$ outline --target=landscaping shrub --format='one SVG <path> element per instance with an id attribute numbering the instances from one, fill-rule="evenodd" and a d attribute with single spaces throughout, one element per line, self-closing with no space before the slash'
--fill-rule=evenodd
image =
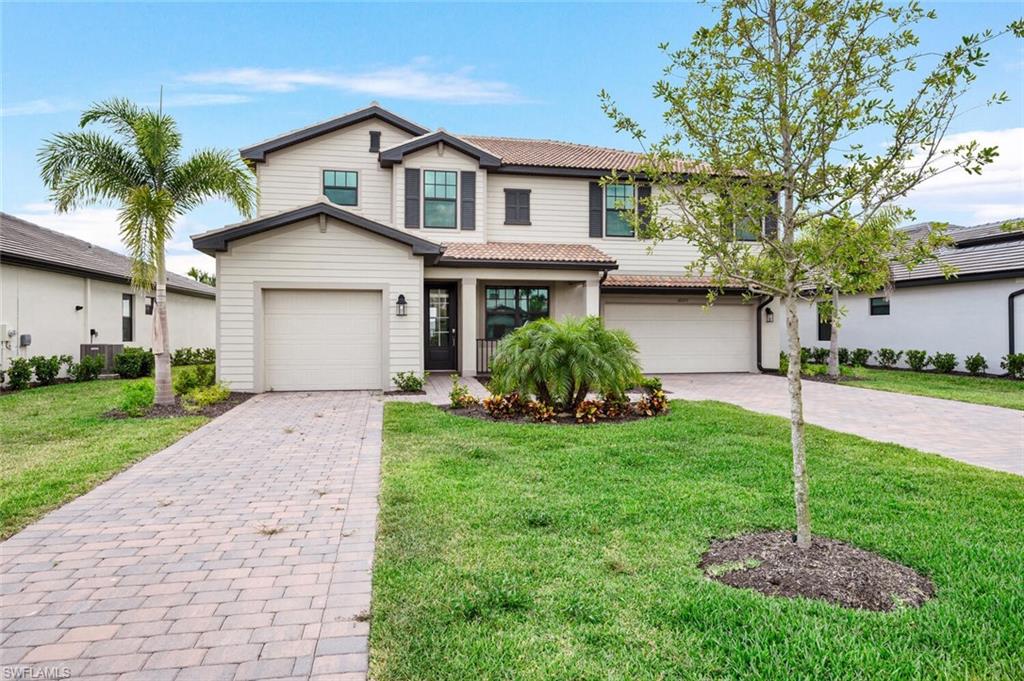
<path id="1" fill-rule="evenodd" d="M 915 371 L 921 371 L 929 364 L 930 360 L 926 351 L 922 350 L 906 350 L 906 357 L 908 366 Z"/>
<path id="2" fill-rule="evenodd" d="M 91 381 L 97 379 L 104 368 L 105 362 L 102 356 L 95 355 L 83 357 L 79 363 L 69 363 L 68 370 L 69 377 L 76 382 L 82 382 Z"/>
<path id="3" fill-rule="evenodd" d="M 879 365 L 884 368 L 890 368 L 895 367 L 904 353 L 901 351 L 896 351 L 890 348 L 881 348 L 876 352 L 876 357 Z"/>
<path id="4" fill-rule="evenodd" d="M 829 352 L 829 348 L 814 347 L 810 349 L 810 362 L 817 364 L 825 364 L 828 362 Z"/>
<path id="5" fill-rule="evenodd" d="M 624 395 L 628 389 L 638 384 L 641 378 L 640 366 L 636 358 L 637 346 L 625 331 L 606 329 L 599 317 L 567 318 L 559 323 L 548 318 L 531 322 L 511 332 L 498 344 L 492 366 L 491 388 L 499 393 L 529 396 L 559 411 L 573 412 L 590 391 L 610 395 Z"/>
<path id="6" fill-rule="evenodd" d="M 779 354 L 779 372 L 784 375 L 788 373 L 789 363 L 789 359 L 787 353 L 782 350 Z"/>
<path id="7" fill-rule="evenodd" d="M 837 349 L 838 360 L 839 364 L 844 365 L 850 365 L 850 352 L 847 348 L 841 347 Z"/>
<path id="8" fill-rule="evenodd" d="M 636 413 L 641 416 L 653 416 L 669 412 L 669 404 L 663 391 L 658 391 L 643 398 L 634 404 L 633 407 Z"/>
<path id="9" fill-rule="evenodd" d="M 153 403 L 155 395 L 155 389 L 152 381 L 139 381 L 124 385 L 119 409 L 132 416 L 141 416 Z"/>
<path id="10" fill-rule="evenodd" d="M 34 371 L 37 383 L 41 386 L 46 386 L 53 385 L 56 381 L 61 369 L 64 364 L 71 364 L 71 356 L 63 355 L 61 356 L 33 356 L 28 361 Z"/>
<path id="11" fill-rule="evenodd" d="M 967 371 L 973 375 L 982 375 L 988 368 L 987 362 L 981 353 L 976 353 L 965 358 L 964 364 Z"/>
<path id="12" fill-rule="evenodd" d="M 9 383 L 8 387 L 12 390 L 20 390 L 28 387 L 30 381 L 32 376 L 32 367 L 28 359 L 17 357 L 12 359 L 7 374 Z"/>
<path id="13" fill-rule="evenodd" d="M 215 348 L 196 348 L 186 347 L 175 350 L 171 356 L 171 364 L 174 366 L 184 366 L 215 363 L 216 357 Z"/>
<path id="14" fill-rule="evenodd" d="M 408 372 L 398 372 L 394 378 L 394 382 L 399 390 L 407 392 L 418 392 L 423 390 L 426 381 L 430 373 L 425 371 L 422 375 L 410 371 Z"/>
<path id="15" fill-rule="evenodd" d="M 222 384 L 217 383 L 211 385 L 195 388 L 182 397 L 182 407 L 188 411 L 198 411 L 205 407 L 225 401 L 230 397 L 230 389 Z"/>
<path id="16" fill-rule="evenodd" d="M 521 415 L 525 409 L 525 405 L 519 395 L 514 393 L 505 395 L 501 394 L 493 394 L 483 399 L 481 403 L 484 409 L 492 418 L 499 419 L 513 418 Z"/>
<path id="17" fill-rule="evenodd" d="M 551 406 L 535 400 L 531 400 L 525 404 L 525 413 L 531 417 L 535 422 L 553 422 L 556 415 L 555 409 Z"/>
<path id="18" fill-rule="evenodd" d="M 114 357 L 114 371 L 122 378 L 129 379 L 147 377 L 152 375 L 155 362 L 153 352 L 140 348 L 128 347 Z"/>
<path id="19" fill-rule="evenodd" d="M 646 376 L 641 378 L 637 386 L 644 391 L 650 393 L 658 391 L 663 391 L 663 386 L 661 378 L 657 376 L 652 376 L 648 377 Z"/>
<path id="20" fill-rule="evenodd" d="M 811 349 L 806 347 L 801 347 L 800 351 L 801 361 L 801 365 L 803 366 L 811 362 Z"/>
<path id="21" fill-rule="evenodd" d="M 215 368 L 213 365 L 203 364 L 180 370 L 173 378 L 173 389 L 176 395 L 186 395 L 198 389 L 212 386 L 215 382 Z"/>
<path id="22" fill-rule="evenodd" d="M 1016 353 L 1003 356 L 1000 365 L 1007 373 L 1011 378 L 1024 378 L 1024 353 Z"/>
<path id="23" fill-rule="evenodd" d="M 449 394 L 450 404 L 451 408 L 459 409 L 469 407 L 477 404 L 477 400 L 470 392 L 469 388 L 460 382 L 458 374 L 451 374 L 452 386 Z"/>
<path id="24" fill-rule="evenodd" d="M 857 367 L 865 367 L 872 356 L 872 351 L 865 348 L 856 348 L 850 355 L 850 365 Z"/>
<path id="25" fill-rule="evenodd" d="M 955 368 L 958 362 L 954 353 L 935 353 L 929 360 L 937 372 L 944 373 L 951 373 Z"/>

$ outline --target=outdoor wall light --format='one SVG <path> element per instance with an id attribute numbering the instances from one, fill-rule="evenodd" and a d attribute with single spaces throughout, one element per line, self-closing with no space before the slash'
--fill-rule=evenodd
<path id="1" fill-rule="evenodd" d="M 397 299 L 396 308 L 396 312 L 397 316 L 402 317 L 407 316 L 407 302 L 404 294 L 400 294 Z"/>
<path id="2" fill-rule="evenodd" d="M 76 305 L 75 307 L 75 311 L 80 311 L 85 308 L 84 307 L 83 305 Z"/>
<path id="3" fill-rule="evenodd" d="M 774 320 L 774 313 L 770 308 L 766 308 L 765 315 L 766 323 L 771 324 Z"/>

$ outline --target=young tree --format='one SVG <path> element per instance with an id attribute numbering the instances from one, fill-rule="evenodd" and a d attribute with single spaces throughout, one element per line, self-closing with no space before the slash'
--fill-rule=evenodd
<path id="1" fill-rule="evenodd" d="M 1024 35 L 1024 20 L 1001 31 L 968 36 L 947 52 L 938 55 L 918 54 L 915 26 L 935 16 L 915 2 L 894 7 L 877 0 L 721 0 L 714 24 L 696 30 L 687 48 L 674 51 L 663 45 L 670 62 L 653 92 L 666 106 L 664 120 L 671 132 L 657 140 L 648 140 L 643 128 L 602 91 L 603 107 L 619 131 L 626 131 L 646 147 L 646 161 L 630 173 L 654 186 L 651 197 L 640 199 L 640 215 L 630 217 L 639 236 L 655 240 L 686 238 L 699 252 L 691 269 L 709 276 L 716 288 L 740 284 L 753 295 L 777 297 L 785 311 L 797 546 L 810 547 L 811 531 L 801 380 L 798 303 L 832 290 L 835 272 L 851 271 L 851 250 L 840 246 L 854 239 L 865 251 L 880 252 L 910 264 L 921 260 L 943 240 L 935 233 L 915 242 L 896 242 L 890 228 L 871 231 L 875 216 L 929 178 L 955 168 L 977 174 L 998 152 L 972 142 L 944 150 L 942 141 L 987 55 L 983 46 L 1006 32 Z M 897 96 L 894 81 L 907 81 L 928 60 L 933 62 L 908 97 Z M 830 217 L 843 220 L 838 243 L 827 238 Z M 756 243 L 737 239 L 737 231 L 757 233 Z M 910 218 L 910 211 L 892 208 L 897 221 Z M 997 94 L 989 103 L 1006 102 L 1006 94 Z M 676 151 L 685 142 L 689 156 Z"/>
<path id="2" fill-rule="evenodd" d="M 45 141 L 38 154 L 42 177 L 58 212 L 67 212 L 87 203 L 110 202 L 118 205 L 121 237 L 133 260 L 132 283 L 139 291 L 155 291 L 155 313 L 153 317 L 153 350 L 156 356 L 156 404 L 173 404 L 174 397 L 171 385 L 166 300 L 165 245 L 172 235 L 175 220 L 210 198 L 219 197 L 231 202 L 245 217 L 252 214 L 256 201 L 256 189 L 252 174 L 235 153 L 227 150 L 202 149 L 183 161 L 180 157 L 181 137 L 174 119 L 160 111 L 148 110 L 123 99 L 114 99 L 94 105 L 82 113 L 79 131 L 58 134 Z M 114 136 L 83 129 L 94 123 L 107 124 Z"/>

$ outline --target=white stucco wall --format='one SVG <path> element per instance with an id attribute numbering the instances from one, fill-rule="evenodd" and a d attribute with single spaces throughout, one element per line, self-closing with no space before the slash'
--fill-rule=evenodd
<path id="1" fill-rule="evenodd" d="M 0 323 L 17 331 L 17 336 L 4 343 L 0 342 L 0 363 L 5 367 L 10 356 L 56 355 L 67 354 L 78 360 L 81 344 L 94 343 L 150 347 L 152 335 L 152 316 L 145 315 L 145 296 L 132 290 L 129 285 L 14 265 L 0 265 Z M 215 303 L 213 299 L 170 292 L 168 298 L 170 345 L 172 349 L 183 347 L 213 347 L 215 340 Z M 134 295 L 134 339 L 130 342 L 122 342 L 121 296 L 126 293 Z M 18 336 L 31 333 L 32 343 L 29 347 L 19 348 Z M 97 330 L 97 335 L 90 338 L 90 330 Z"/>
<path id="2" fill-rule="evenodd" d="M 890 316 L 869 316 L 869 295 L 843 297 L 840 304 L 847 310 L 839 331 L 839 345 L 850 349 L 862 347 L 876 351 L 883 346 L 898 350 L 919 349 L 933 352 L 953 352 L 958 358 L 957 370 L 964 370 L 963 361 L 966 356 L 979 352 L 985 356 L 990 373 L 1002 373 L 998 363 L 1008 351 L 1008 297 L 1011 292 L 1024 288 L 1024 278 L 972 282 L 947 283 L 928 286 L 897 288 L 890 296 Z M 828 341 L 817 341 L 817 316 L 813 306 L 805 305 L 801 307 L 800 322 L 801 343 L 805 347 L 828 347 Z M 1016 351 L 1024 353 L 1024 294 L 1015 299 Z"/>
<path id="3" fill-rule="evenodd" d="M 384 291 L 388 316 L 388 350 L 385 362 L 389 377 L 400 371 L 422 371 L 422 321 L 423 259 L 412 254 L 411 247 L 330 218 L 326 219 L 326 230 L 321 232 L 317 217 L 231 243 L 227 252 L 217 253 L 219 336 L 217 344 L 218 377 L 237 391 L 258 391 L 262 389 L 262 370 L 259 348 L 262 321 L 260 308 L 262 289 L 278 286 L 299 287 L 305 283 L 312 288 L 359 289 L 373 288 Z M 395 303 L 399 294 L 404 294 L 408 305 L 407 317 L 394 316 Z"/>

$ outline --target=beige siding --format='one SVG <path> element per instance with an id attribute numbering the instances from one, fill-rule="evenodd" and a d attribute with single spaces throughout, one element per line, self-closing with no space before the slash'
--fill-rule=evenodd
<path id="1" fill-rule="evenodd" d="M 85 343 L 122 344 L 122 295 L 126 293 L 134 295 L 134 340 L 123 344 L 150 348 L 152 335 L 152 316 L 145 315 L 145 296 L 132 290 L 129 285 L 17 266 L 5 265 L 0 268 L 0 323 L 32 337 L 32 345 L 21 349 L 16 341 L 10 351 L 1 349 L 0 362 L 5 366 L 9 356 L 57 355 L 66 354 L 79 359 L 80 345 Z M 213 347 L 215 342 L 215 303 L 213 299 L 172 293 L 168 295 L 169 339 L 172 349 L 183 347 Z M 91 338 L 89 330 L 96 330 L 97 335 Z"/>
<path id="2" fill-rule="evenodd" d="M 259 389 L 261 379 L 257 348 L 259 315 L 257 302 L 258 286 L 273 288 L 275 283 L 340 289 L 379 287 L 388 291 L 387 309 L 393 310 L 398 295 L 404 294 L 408 303 L 408 316 L 388 315 L 389 351 L 385 359 L 390 376 L 399 371 L 418 371 L 422 369 L 421 305 L 423 273 L 422 257 L 412 255 L 410 247 L 328 218 L 326 231 L 321 233 L 316 218 L 234 243 L 227 252 L 218 254 L 219 316 L 218 375 L 236 390 L 250 391 Z"/>
<path id="3" fill-rule="evenodd" d="M 415 231 L 417 236 L 437 242 L 447 242 L 462 241 L 481 242 L 487 240 L 485 225 L 487 213 L 487 192 L 488 174 L 480 169 L 477 160 L 444 145 L 439 152 L 438 145 L 407 155 L 401 164 L 394 165 L 394 202 L 395 228 L 404 229 L 405 193 L 404 168 L 416 168 L 424 170 L 476 171 L 476 229 L 471 231 L 461 230 L 461 211 L 457 202 L 457 213 L 460 229 L 432 229 L 422 228 Z M 422 207 L 423 193 L 421 188 L 420 194 L 421 200 L 420 220 L 422 225 L 423 212 Z M 460 178 L 458 202 L 461 202 L 461 180 Z M 423 175 L 421 171 L 419 182 L 423 183 Z"/>
<path id="4" fill-rule="evenodd" d="M 589 238 L 589 180 L 576 178 L 557 178 L 504 174 L 491 174 L 488 179 L 487 223 L 489 227 L 488 237 L 490 241 L 548 242 L 561 243 L 584 243 L 592 245 L 615 258 L 619 265 L 618 272 L 647 273 L 679 273 L 698 256 L 696 249 L 685 241 L 670 241 L 659 244 L 649 253 L 650 243 L 631 238 L 613 237 Z M 519 188 L 531 190 L 530 204 L 531 226 L 504 225 L 504 188 Z"/>
<path id="5" fill-rule="evenodd" d="M 369 131 L 381 130 L 381 147 L 386 148 L 400 143 L 410 138 L 409 134 L 382 121 L 373 119 L 268 154 L 265 162 L 256 165 L 261 196 L 259 210 L 261 216 L 308 205 L 318 200 L 322 193 L 322 170 L 345 170 L 359 172 L 358 205 L 343 208 L 387 225 L 392 225 L 391 200 L 391 170 L 379 168 L 377 153 L 369 152 Z"/>

